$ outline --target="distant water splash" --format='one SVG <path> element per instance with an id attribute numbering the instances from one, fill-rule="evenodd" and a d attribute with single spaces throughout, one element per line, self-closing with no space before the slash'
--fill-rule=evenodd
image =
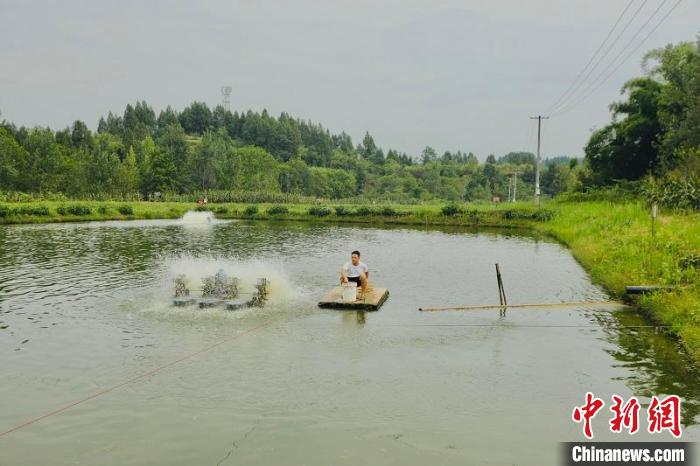
<path id="1" fill-rule="evenodd" d="M 184 214 L 180 222 L 185 225 L 207 225 L 218 222 L 212 211 L 189 211 Z"/>

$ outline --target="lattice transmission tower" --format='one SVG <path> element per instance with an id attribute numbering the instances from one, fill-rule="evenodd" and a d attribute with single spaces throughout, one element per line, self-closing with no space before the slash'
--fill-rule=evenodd
<path id="1" fill-rule="evenodd" d="M 232 86 L 228 85 L 225 85 L 221 87 L 221 92 L 223 99 L 223 106 L 226 111 L 230 111 L 230 97 L 232 89 Z"/>

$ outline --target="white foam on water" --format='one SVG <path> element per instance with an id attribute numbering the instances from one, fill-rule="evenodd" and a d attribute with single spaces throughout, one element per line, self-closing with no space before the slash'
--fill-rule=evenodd
<path id="1" fill-rule="evenodd" d="M 227 258 L 223 258 L 182 256 L 166 260 L 166 272 L 160 281 L 156 290 L 131 300 L 124 305 L 125 311 L 143 313 L 159 319 L 211 320 L 230 319 L 240 319 L 250 315 L 299 309 L 300 305 L 308 304 L 308 296 L 299 285 L 294 284 L 285 271 L 283 264 L 268 260 L 249 260 L 243 261 Z M 202 278 L 214 276 L 219 270 L 223 270 L 229 278 L 237 277 L 239 281 L 239 295 L 236 300 L 248 301 L 256 291 L 254 286 L 261 277 L 269 280 L 268 297 L 264 307 L 252 307 L 231 311 L 220 305 L 209 308 L 199 308 L 197 303 L 181 307 L 173 305 L 175 281 L 176 276 L 185 275 L 191 298 L 198 300 L 201 296 Z"/>
<path id="2" fill-rule="evenodd" d="M 213 212 L 209 211 L 189 211 L 184 214 L 182 218 L 178 220 L 178 224 L 182 225 L 187 228 L 199 229 L 204 228 L 208 228 L 213 225 L 232 222 L 229 220 L 221 220 L 216 218 Z"/>
<path id="3" fill-rule="evenodd" d="M 293 283 L 284 270 L 283 264 L 268 260 L 255 260 L 239 261 L 234 259 L 216 258 L 207 258 L 184 256 L 172 259 L 167 264 L 170 274 L 168 282 L 170 292 L 174 289 L 173 280 L 179 275 L 185 275 L 188 286 L 192 290 L 200 290 L 203 278 L 214 276 L 219 270 L 223 270 L 229 278 L 235 277 L 239 279 L 239 288 L 242 298 L 249 298 L 255 291 L 254 287 L 259 278 L 266 278 L 269 282 L 268 302 L 274 303 L 299 299 L 301 292 Z M 197 291 L 191 291 L 195 297 L 201 294 Z"/>
<path id="4" fill-rule="evenodd" d="M 181 219 L 181 223 L 186 224 L 209 224 L 213 223 L 216 219 L 211 211 L 187 211 Z"/>

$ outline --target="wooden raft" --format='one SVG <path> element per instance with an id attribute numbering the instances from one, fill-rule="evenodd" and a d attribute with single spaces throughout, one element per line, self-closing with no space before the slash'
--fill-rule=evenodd
<path id="1" fill-rule="evenodd" d="M 321 300 L 318 304 L 319 307 L 324 308 L 375 311 L 379 309 L 388 298 L 390 292 L 385 288 L 370 287 L 365 296 L 353 302 L 345 302 L 341 300 L 342 292 L 342 287 L 338 286 L 329 291 Z M 359 289 L 357 294 L 360 294 Z"/>

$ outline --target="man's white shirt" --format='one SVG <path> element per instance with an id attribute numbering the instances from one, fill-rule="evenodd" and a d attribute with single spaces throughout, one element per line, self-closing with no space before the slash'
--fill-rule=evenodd
<path id="1" fill-rule="evenodd" d="M 343 267 L 343 269 L 348 277 L 359 277 L 363 273 L 367 274 L 368 270 L 368 266 L 362 262 L 359 262 L 357 266 L 353 265 L 352 262 L 346 262 Z"/>

